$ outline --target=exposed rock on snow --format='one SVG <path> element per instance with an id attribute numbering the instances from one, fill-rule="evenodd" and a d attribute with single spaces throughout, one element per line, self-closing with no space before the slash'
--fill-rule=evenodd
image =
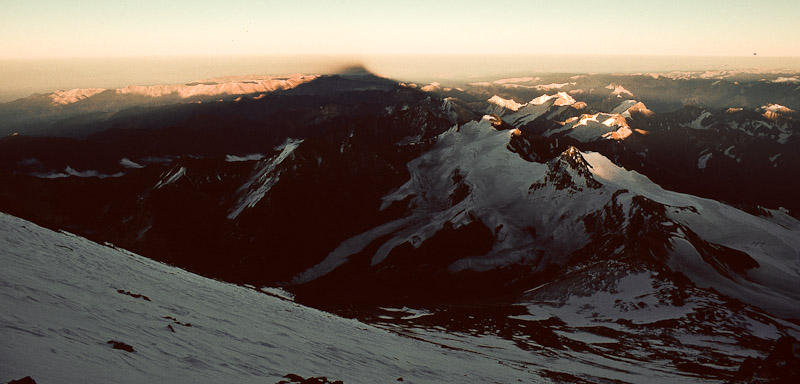
<path id="1" fill-rule="evenodd" d="M 9 384 L 36 384 L 36 381 L 32 378 L 29 376 L 27 376 L 23 378 L 18 380 L 12 380 L 7 383 Z"/>
<path id="2" fill-rule="evenodd" d="M 642 114 L 646 116 L 651 116 L 655 114 L 646 107 L 644 103 L 633 100 L 625 100 L 610 112 L 612 114 L 619 114 L 626 118 L 630 118 L 632 112 Z"/>
<path id="3" fill-rule="evenodd" d="M 792 383 L 800 380 L 800 343 L 796 338 L 789 336 L 782 336 L 775 343 L 769 355 L 765 358 L 761 358 L 747 357 L 736 374 L 734 382 L 759 383 L 765 382 L 774 383 Z"/>
<path id="4" fill-rule="evenodd" d="M 536 105 L 541 105 L 552 99 L 555 99 L 553 105 L 560 106 L 571 105 L 576 103 L 575 99 L 566 92 L 559 92 L 554 95 L 545 94 L 531 100 L 529 104 Z"/>
<path id="5" fill-rule="evenodd" d="M 112 340 L 110 340 L 106 343 L 110 345 L 113 349 L 120 350 L 131 353 L 135 353 L 135 351 L 133 347 L 123 342 L 116 341 Z"/>
<path id="6" fill-rule="evenodd" d="M 66 91 L 56 91 L 49 95 L 54 105 L 64 105 L 71 104 L 106 91 L 102 88 L 89 88 L 87 89 L 74 89 Z"/>
<path id="7" fill-rule="evenodd" d="M 608 139 L 621 140 L 626 138 L 633 133 L 625 118 L 620 114 L 594 113 L 596 114 L 584 114 L 578 117 L 574 117 L 569 119 L 564 122 L 563 127 L 545 132 L 543 136 L 552 136 L 558 134 L 563 134 L 583 142 L 589 142 L 601 139 Z"/>
<path id="8" fill-rule="evenodd" d="M 512 111 L 516 111 L 520 108 L 527 104 L 518 103 L 512 99 L 504 99 L 498 95 L 494 95 L 493 97 L 488 100 L 488 102 Z"/>
<path id="9" fill-rule="evenodd" d="M 761 107 L 763 111 L 763 116 L 771 120 L 775 120 L 779 118 L 788 114 L 794 114 L 795 111 L 782 105 L 776 104 L 769 104 Z"/>
<path id="10" fill-rule="evenodd" d="M 249 76 L 209 79 L 201 82 L 188 84 L 164 85 L 143 86 L 133 85 L 115 90 L 117 95 L 137 95 L 151 97 L 160 97 L 174 94 L 181 98 L 200 96 L 233 95 L 260 93 L 292 88 L 315 79 L 317 75 L 304 75 L 296 74 L 285 77 L 275 76 Z"/>
<path id="11" fill-rule="evenodd" d="M 550 185 L 554 186 L 556 190 L 566 190 L 570 195 L 585 190 L 583 188 L 596 189 L 602 186 L 592 175 L 591 170 L 592 166 L 587 162 L 576 147 L 571 146 L 558 157 L 548 164 L 549 170 L 543 181 L 532 184 L 530 190 L 534 191 Z"/>
<path id="12" fill-rule="evenodd" d="M 604 88 L 611 90 L 612 90 L 611 95 L 615 96 L 619 98 L 624 97 L 622 96 L 634 97 L 633 93 L 632 93 L 626 89 L 621 85 L 614 84 L 610 84 Z"/>

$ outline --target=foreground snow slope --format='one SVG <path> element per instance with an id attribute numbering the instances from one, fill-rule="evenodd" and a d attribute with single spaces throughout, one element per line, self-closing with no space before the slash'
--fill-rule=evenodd
<path id="1" fill-rule="evenodd" d="M 0 338 L 0 382 L 31 376 L 40 383 L 128 383 L 275 382 L 290 372 L 305 376 L 324 376 L 350 383 L 394 382 L 401 377 L 407 382 L 532 382 L 536 371 L 505 365 L 485 354 L 441 348 L 437 345 L 399 336 L 377 328 L 275 298 L 255 290 L 207 279 L 112 247 L 104 246 L 70 234 L 54 232 L 5 214 L 0 214 Z M 136 352 L 113 349 L 107 342 L 114 340 L 130 345 Z"/>

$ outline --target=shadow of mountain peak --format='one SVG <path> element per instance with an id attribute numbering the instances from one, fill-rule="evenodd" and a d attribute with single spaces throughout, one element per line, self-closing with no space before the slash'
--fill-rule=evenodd
<path id="1" fill-rule="evenodd" d="M 337 93 L 351 91 L 376 90 L 389 90 L 399 85 L 398 81 L 378 75 L 368 69 L 363 65 L 359 63 L 345 66 L 329 75 L 325 75 L 307 83 L 299 85 L 298 87 L 285 91 L 286 94 L 322 94 Z"/>
<path id="2" fill-rule="evenodd" d="M 333 74 L 338 75 L 344 77 L 363 77 L 367 76 L 374 77 L 380 77 L 368 69 L 362 64 L 359 63 L 346 66 Z"/>

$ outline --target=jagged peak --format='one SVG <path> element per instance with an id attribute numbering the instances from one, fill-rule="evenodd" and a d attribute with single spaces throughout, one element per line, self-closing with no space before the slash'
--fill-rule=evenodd
<path id="1" fill-rule="evenodd" d="M 778 104 L 769 104 L 761 107 L 763 109 L 769 111 L 775 112 L 792 113 L 795 111 L 785 106 Z"/>
<path id="2" fill-rule="evenodd" d="M 618 106 L 609 112 L 611 114 L 620 114 L 624 117 L 631 117 L 631 113 L 634 112 L 649 116 L 655 113 L 647 108 L 645 104 L 639 101 L 632 99 L 628 99 L 622 101 Z"/>
<path id="3" fill-rule="evenodd" d="M 551 99 L 555 99 L 553 105 L 560 106 L 566 106 L 575 104 L 576 100 L 566 92 L 557 92 L 556 94 L 552 95 L 545 94 L 531 100 L 529 104 L 536 105 L 541 105 L 551 100 Z"/>
<path id="4" fill-rule="evenodd" d="M 503 121 L 502 120 L 498 115 L 494 114 L 490 114 L 482 116 L 482 120 L 490 122 L 492 126 L 497 127 L 503 125 Z"/>
<path id="5" fill-rule="evenodd" d="M 517 111 L 524 106 L 528 103 L 519 103 L 512 99 L 505 99 L 497 95 L 495 95 L 486 101 L 503 108 L 513 111 Z"/>
<path id="6" fill-rule="evenodd" d="M 630 107 L 626 112 L 630 115 L 631 112 L 636 112 L 644 115 L 649 116 L 653 115 L 655 113 L 651 110 L 649 110 L 643 102 L 637 102 L 637 103 Z"/>
<path id="7" fill-rule="evenodd" d="M 573 146 L 569 146 L 566 150 L 562 152 L 559 156 L 548 163 L 549 170 L 544 180 L 531 185 L 530 191 L 534 191 L 551 186 L 560 191 L 565 191 L 571 195 L 582 191 L 586 188 L 593 189 L 601 188 L 602 184 L 595 179 L 591 171 L 592 167 L 584 158 L 579 149 Z"/>
<path id="8" fill-rule="evenodd" d="M 762 110 L 764 111 L 762 115 L 766 118 L 771 120 L 775 120 L 781 117 L 788 115 L 794 114 L 795 111 L 785 106 L 778 104 L 769 104 L 761 107 Z"/>
<path id="9" fill-rule="evenodd" d="M 579 149 L 574 146 L 570 146 L 560 154 L 559 159 L 565 162 L 572 168 L 579 171 L 583 170 L 588 171 L 592 166 L 585 159 L 582 155 Z"/>
<path id="10" fill-rule="evenodd" d="M 629 97 L 634 97 L 634 94 L 625 88 L 621 85 L 613 83 L 608 85 L 604 88 L 611 90 L 611 95 L 617 96 L 618 98 L 622 98 L 624 94 L 625 95 Z"/>

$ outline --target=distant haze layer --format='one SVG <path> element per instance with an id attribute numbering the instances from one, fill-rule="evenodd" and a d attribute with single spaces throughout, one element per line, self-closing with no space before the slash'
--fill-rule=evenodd
<path id="1" fill-rule="evenodd" d="M 331 74 L 349 66 L 361 65 L 378 74 L 403 81 L 425 82 L 438 81 L 449 83 L 476 81 L 507 76 L 554 73 L 619 73 L 754 69 L 766 71 L 800 72 L 800 57 L 774 57 L 752 56 L 725 57 L 611 56 L 545 55 L 528 56 L 476 55 L 439 56 L 386 55 L 365 57 L 312 56 L 248 57 L 188 57 L 76 59 L 0 60 L 0 103 L 40 93 L 79 88 L 118 88 L 130 85 L 145 85 L 187 83 L 213 77 L 236 75 L 275 75 L 297 73 Z"/>

